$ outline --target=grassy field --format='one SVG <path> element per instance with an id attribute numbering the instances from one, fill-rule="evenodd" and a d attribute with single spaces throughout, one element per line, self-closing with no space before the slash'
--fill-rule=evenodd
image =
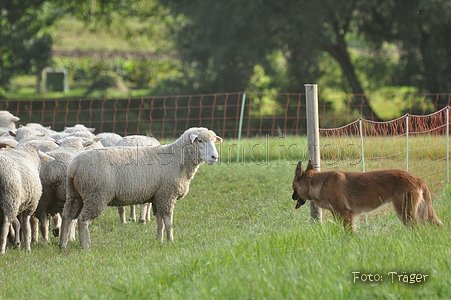
<path id="1" fill-rule="evenodd" d="M 368 216 L 368 225 L 361 221 L 356 234 L 347 234 L 325 213 L 326 219 L 320 224 L 310 220 L 308 204 L 295 211 L 295 203 L 291 198 L 291 183 L 295 166 L 288 162 L 279 163 L 276 159 L 265 163 L 222 163 L 218 165 L 201 167 L 193 180 L 188 195 L 176 204 L 174 218 L 174 243 L 160 245 L 155 241 L 156 225 L 154 220 L 147 224 L 129 223 L 121 225 L 115 208 L 109 208 L 90 225 L 92 243 L 89 251 L 82 250 L 77 241 L 70 243 L 66 252 L 59 250 L 56 237 L 47 243 L 41 241 L 32 246 L 32 252 L 8 248 L 6 254 L 0 257 L 0 299 L 196 299 L 391 299 L 395 298 L 414 299 L 451 298 L 451 243 L 448 217 L 451 213 L 450 192 L 444 189 L 434 203 L 437 214 L 444 223 L 444 227 L 420 226 L 416 228 L 405 228 L 390 209 Z"/>

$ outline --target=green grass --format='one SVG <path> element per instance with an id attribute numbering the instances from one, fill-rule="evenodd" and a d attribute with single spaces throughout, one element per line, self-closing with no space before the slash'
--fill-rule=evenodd
<path id="1" fill-rule="evenodd" d="M 433 203 L 438 215 L 444 223 L 444 227 L 420 226 L 416 228 L 405 228 L 390 209 L 368 217 L 368 226 L 361 222 L 355 234 L 347 234 L 325 213 L 326 219 L 321 225 L 311 221 L 307 204 L 295 211 L 290 189 L 295 166 L 270 160 L 268 164 L 224 164 L 201 167 L 192 182 L 188 195 L 176 204 L 174 218 L 174 243 L 160 245 L 155 241 L 156 225 L 154 220 L 147 224 L 128 223 L 121 225 L 115 208 L 109 208 L 90 225 L 92 243 L 89 251 L 82 250 L 77 241 L 69 243 L 67 253 L 57 247 L 58 240 L 54 237 L 49 244 L 41 241 L 34 245 L 31 252 L 8 248 L 6 254 L 0 257 L 0 299 L 144 299 L 390 299 L 397 298 L 428 299 L 451 298 L 451 273 L 450 232 L 448 217 L 451 211 L 449 190 Z M 389 271 L 401 274 L 420 273 L 428 276 L 424 283 L 408 284 L 396 280 L 391 282 Z M 354 282 L 353 272 L 380 274 L 382 282 Z"/>

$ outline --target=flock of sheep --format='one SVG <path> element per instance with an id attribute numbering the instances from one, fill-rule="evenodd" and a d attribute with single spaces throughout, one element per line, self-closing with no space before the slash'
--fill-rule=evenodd
<path id="1" fill-rule="evenodd" d="M 103 212 L 107 206 L 117 206 L 121 222 L 126 223 L 125 206 L 131 206 L 130 219 L 136 220 L 134 205 L 141 204 L 140 222 L 149 221 L 151 208 L 157 220 L 157 240 L 162 243 L 164 231 L 169 242 L 173 240 L 172 224 L 174 204 L 188 193 L 190 181 L 202 163 L 215 164 L 218 160 L 218 153 L 214 144 L 223 140 L 213 132 L 205 128 L 189 128 L 173 144 L 161 145 L 155 138 L 139 135 L 122 137 L 114 133 L 102 133 L 94 135 L 94 129 L 78 124 L 61 132 L 57 132 L 34 122 L 15 128 L 19 119 L 7 111 L 0 111 L 0 208 L 1 240 L 1 254 L 5 253 L 8 241 L 18 248 L 23 244 L 26 250 L 31 250 L 31 243 L 37 241 L 40 231 L 44 240 L 48 241 L 50 221 L 54 223 L 53 234 L 60 237 L 60 247 L 65 249 L 69 240 L 75 240 L 75 228 L 78 223 L 78 236 L 83 247 L 88 249 L 90 242 L 89 224 Z"/>

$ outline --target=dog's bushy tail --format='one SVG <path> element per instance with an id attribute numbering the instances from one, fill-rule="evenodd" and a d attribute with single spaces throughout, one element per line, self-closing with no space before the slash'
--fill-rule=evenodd
<path id="1" fill-rule="evenodd" d="M 442 221 L 438 218 L 432 205 L 432 199 L 430 191 L 426 184 L 421 185 L 422 196 L 422 200 L 421 198 L 418 209 L 418 216 L 421 220 L 426 221 L 438 226 L 442 226 L 443 225 Z"/>

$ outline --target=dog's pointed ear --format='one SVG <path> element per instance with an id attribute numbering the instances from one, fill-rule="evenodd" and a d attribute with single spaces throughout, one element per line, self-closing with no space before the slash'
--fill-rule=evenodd
<path id="1" fill-rule="evenodd" d="M 308 163 L 306 171 L 313 170 L 314 169 L 312 163 L 310 159 L 308 162 Z"/>
<path id="2" fill-rule="evenodd" d="M 302 161 L 299 161 L 296 168 L 295 172 L 295 176 L 299 176 L 302 172 Z"/>

